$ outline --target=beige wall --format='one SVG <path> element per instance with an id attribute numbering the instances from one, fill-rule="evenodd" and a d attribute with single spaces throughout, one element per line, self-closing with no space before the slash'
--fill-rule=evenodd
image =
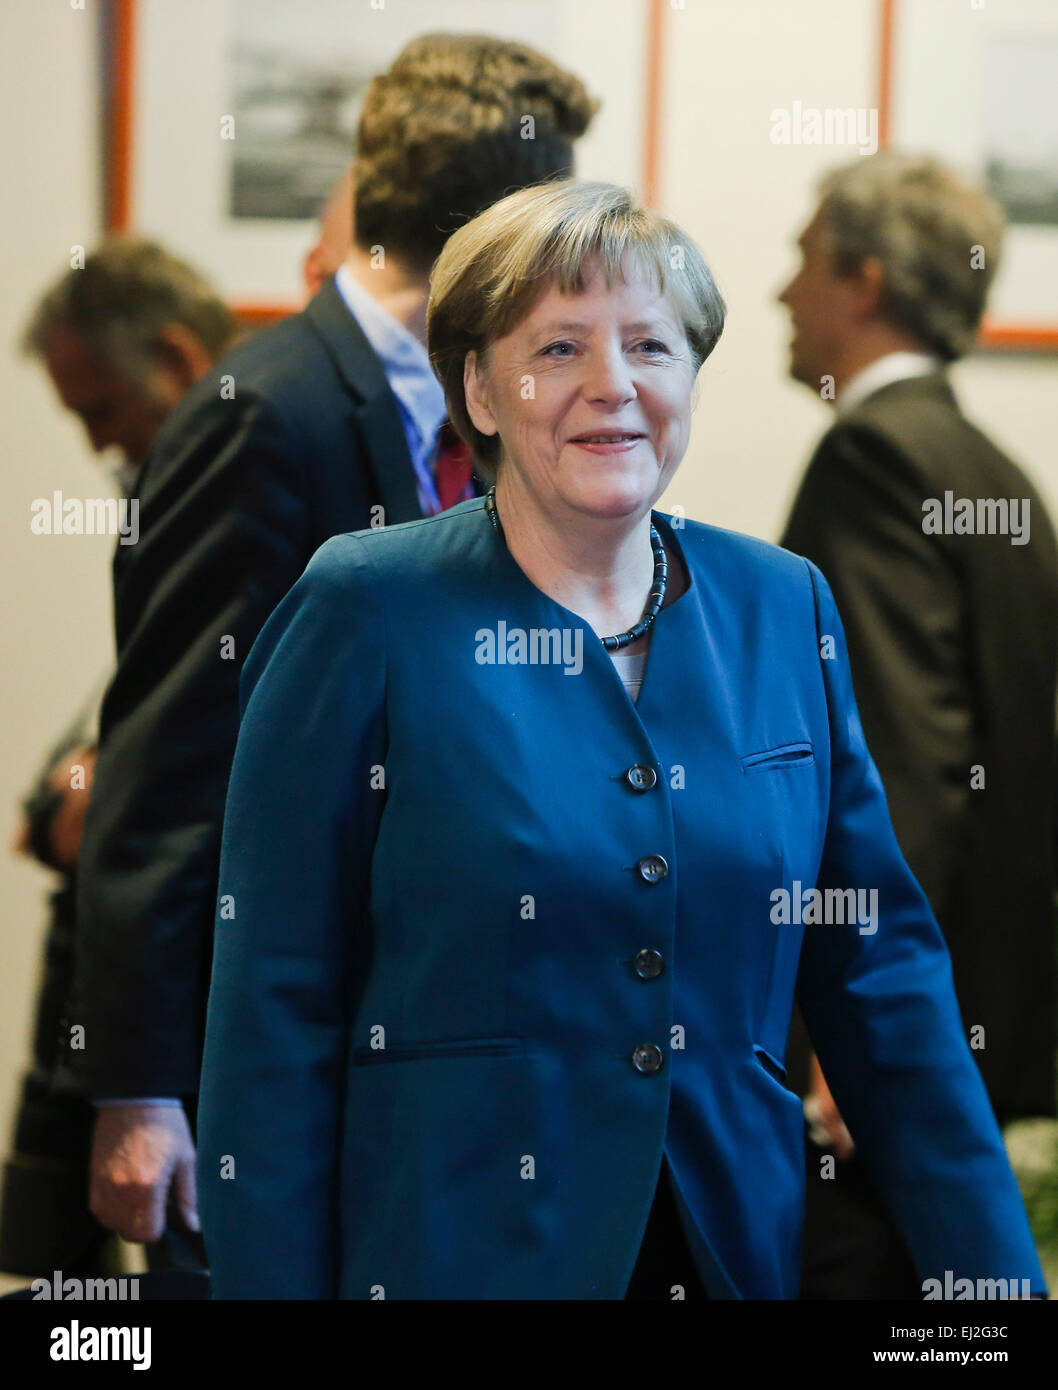
<path id="1" fill-rule="evenodd" d="M 697 239 L 730 306 L 725 336 L 705 367 L 692 444 L 663 505 L 682 504 L 693 517 L 777 540 L 789 502 L 814 441 L 830 420 L 830 407 L 787 378 L 787 313 L 773 298 L 797 264 L 793 242 L 812 212 L 814 186 L 824 170 L 855 157 L 855 150 L 771 144 L 769 113 L 798 99 L 808 108 L 875 106 L 877 99 L 877 8 L 873 0 L 718 1 L 709 4 L 687 0 L 686 9 L 668 13 L 662 187 L 663 209 Z M 1058 358 L 992 353 L 958 365 L 952 379 L 966 413 L 1013 453 L 1039 487 L 1053 515 L 1058 513 L 1058 459 L 1054 445 L 1058 412 Z"/>
<path id="2" fill-rule="evenodd" d="M 702 245 L 730 305 L 729 326 L 705 373 L 692 446 L 665 504 L 683 504 L 688 515 L 774 539 L 804 460 L 827 419 L 826 406 L 784 379 L 787 322 L 771 297 L 793 267 L 793 240 L 810 211 L 812 183 L 821 171 L 847 153 L 824 148 L 772 146 L 768 116 L 776 105 L 861 106 L 874 101 L 876 16 L 870 0 L 797 0 L 796 5 L 689 2 L 671 14 L 664 99 L 663 207 Z M 59 411 L 38 369 L 15 358 L 11 345 L 36 293 L 65 263 L 73 243 L 92 244 L 98 233 L 97 186 L 95 10 L 8 0 L 0 8 L 0 97 L 5 111 L 0 130 L 9 200 L 0 252 L 0 406 L 4 429 L 4 646 L 7 681 L 0 732 L 0 815 L 5 845 L 15 829 L 16 803 L 44 751 L 110 658 L 109 539 L 31 537 L 29 502 L 56 487 L 79 497 L 102 494 L 100 469 L 74 420 Z M 982 357 L 960 367 L 955 380 L 967 411 L 1015 453 L 1058 511 L 1058 466 L 1054 449 L 1058 360 Z M 0 1125 L 6 1138 L 18 1071 L 23 1064 L 48 875 L 0 850 L 0 890 L 6 914 L 0 940 Z"/>
<path id="3" fill-rule="evenodd" d="M 61 733 L 112 658 L 108 584 L 112 538 L 35 536 L 29 530 L 30 503 L 56 489 L 80 497 L 109 495 L 109 483 L 74 418 L 57 409 L 52 389 L 39 370 L 16 355 L 16 339 L 38 292 L 65 267 L 73 244 L 93 245 L 99 234 L 95 43 L 96 5 L 79 12 L 66 5 L 7 0 L 0 8 L 0 129 L 5 195 L 4 235 L 0 240 L 0 406 L 2 453 L 3 668 L 5 677 L 0 734 L 0 894 L 4 916 L 0 932 L 0 1143 L 5 1149 L 17 1078 L 27 1050 L 31 992 L 39 952 L 44 900 L 52 875 L 7 851 L 16 826 L 18 803 L 47 748 Z"/>

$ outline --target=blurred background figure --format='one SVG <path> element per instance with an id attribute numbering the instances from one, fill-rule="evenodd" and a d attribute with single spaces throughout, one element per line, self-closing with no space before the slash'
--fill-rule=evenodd
<path id="1" fill-rule="evenodd" d="M 119 238 L 109 241 L 87 258 L 83 268 L 70 270 L 43 296 L 26 328 L 24 350 L 41 358 L 64 406 L 79 417 L 97 454 L 113 446 L 121 452 L 122 482 L 133 481 L 162 423 L 184 394 L 234 342 L 238 333 L 232 314 L 203 277 L 154 242 L 136 238 Z"/>
<path id="2" fill-rule="evenodd" d="M 793 332 L 789 373 L 832 404 L 837 416 L 808 466 L 780 544 L 815 561 L 829 581 L 843 619 L 865 734 L 885 786 L 897 837 L 946 934 L 964 1025 L 999 1122 L 1055 1115 L 1054 739 L 1058 642 L 1058 569 L 1054 534 L 1042 501 L 1024 473 L 962 414 L 944 370 L 972 348 L 999 257 L 1004 218 L 996 202 L 932 159 L 884 152 L 835 171 L 822 182 L 820 205 L 800 238 L 801 266 L 778 298 L 790 310 Z M 834 1180 L 820 1179 L 820 1148 L 809 1142 L 803 1298 L 922 1297 L 913 1267 L 836 1110 L 798 1018 L 790 1044 L 790 1074 L 806 1097 L 806 1113 L 839 1159 Z M 970 499 L 975 529 L 949 521 L 937 535 L 927 519 L 948 497 L 950 519 L 959 499 Z"/>
<path id="3" fill-rule="evenodd" d="M 92 1216 L 88 1204 L 88 1166 L 93 1108 L 59 1073 L 60 1039 L 69 1033 L 67 1010 L 76 924 L 76 875 L 82 829 L 94 768 L 97 713 L 106 681 L 102 681 L 46 759 L 26 799 L 14 847 L 58 874 L 58 884 L 49 896 L 49 917 L 35 1011 L 31 1065 L 23 1076 L 11 1150 L 5 1164 L 0 1209 L 0 1272 L 49 1277 L 55 1268 L 79 1278 L 118 1270 L 120 1258 L 114 1237 Z M 114 480 L 126 496 L 134 487 L 139 468 L 168 412 L 236 337 L 236 323 L 211 286 L 186 264 L 153 242 L 128 238 L 107 242 L 57 281 L 40 300 L 24 333 L 23 348 L 41 359 L 64 405 L 81 419 L 95 452 L 119 451 Z"/>
<path id="4" fill-rule="evenodd" d="M 307 298 L 313 297 L 322 287 L 326 280 L 333 276 L 350 253 L 353 242 L 353 207 L 354 193 L 353 166 L 350 166 L 338 181 L 328 198 L 320 218 L 318 239 L 305 257 L 303 269 Z"/>

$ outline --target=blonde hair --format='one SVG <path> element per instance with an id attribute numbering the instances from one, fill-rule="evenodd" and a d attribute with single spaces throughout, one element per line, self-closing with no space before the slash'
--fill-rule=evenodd
<path id="1" fill-rule="evenodd" d="M 608 183 L 563 179 L 525 187 L 486 209 L 451 235 L 433 268 L 427 315 L 428 354 L 443 389 L 450 422 L 471 450 L 478 472 L 492 482 L 500 459 L 501 439 L 477 432 L 468 414 L 464 386 L 464 362 L 470 350 L 486 358 L 489 345 L 510 332 L 552 283 L 563 293 L 580 293 L 597 261 L 601 266 L 608 288 L 626 281 L 632 268 L 646 271 L 677 311 L 690 346 L 695 374 L 714 348 L 723 330 L 725 306 L 708 267 L 694 243 L 674 223 L 637 202 L 630 190 Z"/>

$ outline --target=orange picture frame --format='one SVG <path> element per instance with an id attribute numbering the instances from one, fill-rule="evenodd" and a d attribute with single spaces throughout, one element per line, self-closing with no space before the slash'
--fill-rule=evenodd
<path id="1" fill-rule="evenodd" d="M 986 314 L 979 338 L 979 346 L 986 349 L 1038 352 L 1058 352 L 1058 324 L 1009 320 Z M 893 122 L 893 96 L 896 43 L 896 29 L 900 16 L 900 5 L 907 0 L 880 0 L 880 26 L 879 43 L 880 55 L 878 91 L 879 125 L 879 146 L 884 148 L 889 146 Z"/>
<path id="2" fill-rule="evenodd" d="M 138 0 L 110 0 L 106 49 L 107 76 L 104 127 L 106 153 L 104 187 L 104 225 L 108 234 L 133 233 L 132 192 L 135 163 L 134 117 Z M 645 201 L 654 206 L 657 202 L 660 173 L 660 152 L 662 69 L 666 0 L 648 0 L 643 183 Z M 277 302 L 237 301 L 230 306 L 244 326 L 265 327 L 297 310 L 297 305 Z"/>

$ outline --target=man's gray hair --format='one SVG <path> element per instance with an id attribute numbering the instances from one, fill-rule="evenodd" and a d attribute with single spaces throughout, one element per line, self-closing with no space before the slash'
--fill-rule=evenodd
<path id="1" fill-rule="evenodd" d="M 884 310 L 893 323 L 913 333 L 946 361 L 953 361 L 972 349 L 997 265 L 1006 217 L 996 200 L 931 157 L 883 151 L 831 172 L 820 184 L 822 223 L 828 235 L 837 273 L 852 274 L 867 257 L 882 262 Z"/>
<path id="2" fill-rule="evenodd" d="M 238 329 L 233 315 L 210 284 L 198 272 L 154 242 L 136 237 L 110 238 L 86 258 L 83 268 L 66 271 L 43 295 L 29 319 L 22 338 L 22 349 L 30 355 L 43 355 L 49 333 L 58 326 L 73 330 L 85 345 L 130 381 L 141 381 L 151 365 L 161 329 L 168 323 L 178 323 L 197 335 L 214 362 L 236 339 Z"/>

